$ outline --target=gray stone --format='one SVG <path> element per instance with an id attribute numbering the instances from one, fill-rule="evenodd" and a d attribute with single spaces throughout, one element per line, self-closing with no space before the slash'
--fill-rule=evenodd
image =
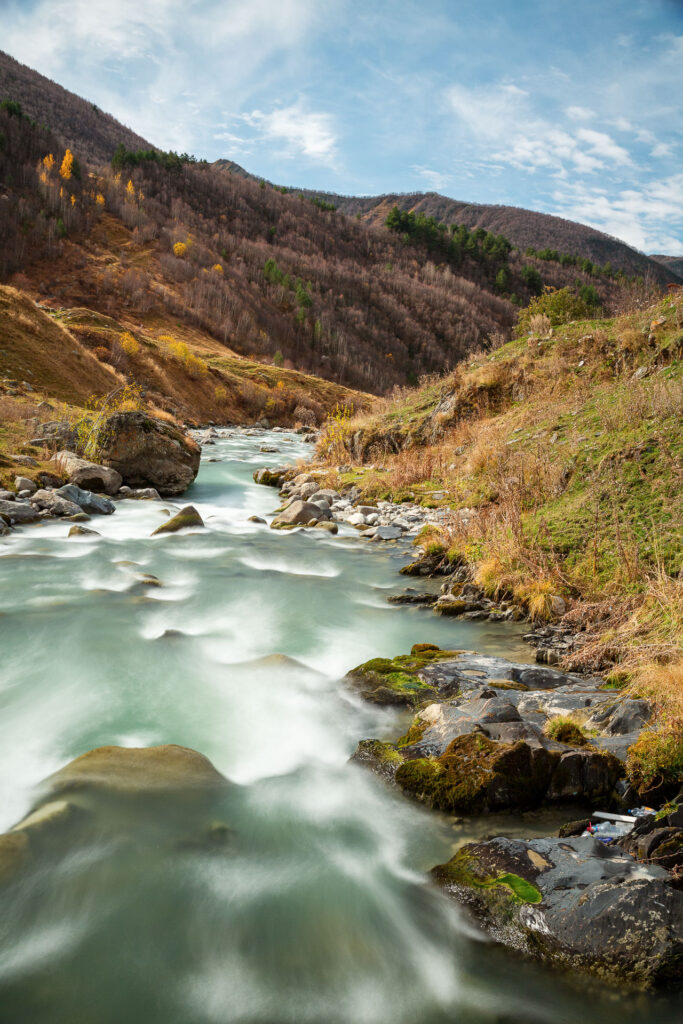
<path id="1" fill-rule="evenodd" d="M 281 529 L 298 525 L 306 525 L 313 519 L 319 519 L 321 511 L 317 506 L 302 500 L 297 499 L 293 502 L 277 516 L 273 520 L 270 525 L 272 529 Z"/>
<path id="2" fill-rule="evenodd" d="M 114 469 L 96 464 L 80 457 L 71 451 L 60 451 L 53 456 L 52 461 L 57 469 L 65 475 L 69 482 L 85 490 L 93 490 L 112 495 L 117 493 L 122 483 L 122 476 Z"/>
<path id="3" fill-rule="evenodd" d="M 75 484 L 71 483 L 60 488 L 54 492 L 58 496 L 76 504 L 86 512 L 107 515 L 114 513 L 115 509 L 115 505 L 109 499 L 99 495 L 94 494 L 88 490 L 84 490 Z"/>
<path id="4" fill-rule="evenodd" d="M 38 488 L 36 483 L 31 479 L 21 476 L 17 476 L 15 479 L 15 486 L 18 492 L 28 492 L 28 494 L 33 494 Z"/>
<path id="5" fill-rule="evenodd" d="M 31 504 L 22 502 L 0 500 L 0 517 L 9 525 L 29 523 L 36 521 L 39 517 L 37 509 Z"/>
<path id="6" fill-rule="evenodd" d="M 49 514 L 56 517 L 63 517 L 72 516 L 81 512 L 80 506 L 74 502 L 59 496 L 56 492 L 42 489 L 34 494 L 31 499 L 31 505 L 36 508 Z"/>
<path id="7" fill-rule="evenodd" d="M 646 987 L 666 986 L 680 979 L 680 965 L 683 954 L 683 894 L 668 884 L 669 874 L 659 867 L 640 864 L 616 846 L 607 847 L 591 837 L 567 837 L 524 841 L 498 838 L 465 846 L 449 863 L 434 869 L 433 878 L 452 896 L 467 905 L 492 938 L 535 958 Z"/>

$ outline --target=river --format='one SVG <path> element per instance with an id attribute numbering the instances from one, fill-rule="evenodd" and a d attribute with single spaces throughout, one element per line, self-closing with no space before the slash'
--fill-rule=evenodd
<path id="1" fill-rule="evenodd" d="M 217 445 L 206 449 L 197 481 L 181 502 L 197 506 L 207 530 L 150 538 L 152 532 L 179 503 L 123 501 L 113 516 L 92 519 L 101 537 L 66 538 L 69 525 L 55 521 L 0 539 L 0 828 L 7 829 L 26 813 L 41 780 L 73 758 L 99 745 L 146 746 L 172 742 L 200 750 L 236 785 L 210 811 L 235 837 L 227 852 L 209 856 L 198 844 L 177 842 L 178 811 L 140 800 L 118 831 L 144 835 L 140 843 L 101 840 L 51 869 L 47 862 L 0 905 L 0 1024 L 248 1024 L 440 1024 L 444 1022 L 664 1022 L 676 1016 L 670 1004 L 554 974 L 482 943 L 459 908 L 428 886 L 424 871 L 447 858 L 464 835 L 461 827 L 398 796 L 348 759 L 361 737 L 397 735 L 398 713 L 363 705 L 339 681 L 347 670 L 371 657 L 407 653 L 417 641 L 531 660 L 518 625 L 449 621 L 424 609 L 388 605 L 387 594 L 403 586 L 396 570 L 406 561 L 407 547 L 366 543 L 345 525 L 337 538 L 322 531 L 278 532 L 248 521 L 249 515 L 269 516 L 278 502 L 275 490 L 254 485 L 252 471 L 266 460 L 288 461 L 311 451 L 296 435 L 222 431 Z M 543 831 L 540 821 L 516 821 L 509 828 Z M 281 453 L 265 457 L 259 450 L 265 439 Z"/>

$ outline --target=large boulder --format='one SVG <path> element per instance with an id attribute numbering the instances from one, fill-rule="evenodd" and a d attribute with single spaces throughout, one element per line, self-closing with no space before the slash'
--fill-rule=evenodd
<path id="1" fill-rule="evenodd" d="M 94 463 L 82 458 L 70 451 L 60 451 L 53 456 L 52 460 L 57 470 L 64 474 L 69 482 L 85 490 L 91 490 L 111 495 L 116 494 L 122 483 L 121 475 L 114 469 Z"/>
<path id="2" fill-rule="evenodd" d="M 31 497 L 30 501 L 31 505 L 40 510 L 48 512 L 51 516 L 58 517 L 68 517 L 80 514 L 82 511 L 81 507 L 77 503 L 59 495 L 54 491 L 44 489 L 40 489 Z"/>
<path id="3" fill-rule="evenodd" d="M 500 838 L 464 846 L 449 862 L 432 870 L 432 878 L 449 894 L 467 906 L 492 938 L 532 957 L 648 988 L 680 983 L 683 958 L 683 894 L 674 888 L 664 868 L 640 864 L 616 846 L 607 847 L 591 837 L 523 841 Z"/>
<path id="4" fill-rule="evenodd" d="M 143 411 L 115 413 L 99 426 L 93 434 L 92 443 L 102 462 L 119 473 L 124 483 L 134 488 L 153 487 L 163 496 L 172 496 L 183 493 L 195 479 L 199 468 L 201 453 L 199 445 L 175 425 L 155 419 Z"/>

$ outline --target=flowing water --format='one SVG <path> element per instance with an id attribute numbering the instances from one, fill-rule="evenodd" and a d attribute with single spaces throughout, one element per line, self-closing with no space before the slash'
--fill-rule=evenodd
<path id="1" fill-rule="evenodd" d="M 89 523 L 102 537 L 67 539 L 68 524 L 53 522 L 0 539 L 0 831 L 26 814 L 40 780 L 87 749 L 107 744 L 135 747 L 175 742 L 201 751 L 236 785 L 191 805 L 155 798 L 98 803 L 103 827 L 87 847 L 37 864 L 27 880 L 0 899 L 0 1024 L 230 1024 L 382 1024 L 507 1021 L 673 1022 L 671 1005 L 559 977 L 484 944 L 455 905 L 427 885 L 425 871 L 450 856 L 463 831 L 391 792 L 348 759 L 360 737 L 397 735 L 404 721 L 395 713 L 363 705 L 339 683 L 345 671 L 371 657 L 405 653 L 418 641 L 530 660 L 518 626 L 443 620 L 422 609 L 390 606 L 385 597 L 402 586 L 396 570 L 406 561 L 406 549 L 362 542 L 348 526 L 335 538 L 321 531 L 282 533 L 248 522 L 248 515 L 272 513 L 277 492 L 252 483 L 264 437 L 226 431 L 206 453 L 197 482 L 183 499 L 199 508 L 208 530 L 149 538 L 174 504 L 122 501 L 115 515 Z M 310 451 L 295 436 L 272 434 L 283 461 Z M 209 821 L 231 840 L 212 851 L 199 838 Z M 534 820 L 516 828 L 548 832 Z M 143 575 L 152 573 L 163 585 L 151 587 Z"/>

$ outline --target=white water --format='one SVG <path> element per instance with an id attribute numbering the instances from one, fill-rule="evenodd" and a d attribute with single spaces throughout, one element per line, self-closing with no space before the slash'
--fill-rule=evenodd
<path id="1" fill-rule="evenodd" d="M 424 871 L 449 857 L 458 834 L 449 822 L 407 802 L 347 760 L 360 738 L 402 732 L 398 715 L 361 704 L 339 682 L 345 671 L 370 658 L 407 652 L 417 641 L 529 660 L 517 626 L 442 620 L 427 610 L 388 605 L 386 595 L 404 584 L 396 570 L 407 560 L 405 550 L 364 543 L 350 527 L 335 538 L 321 531 L 280 533 L 246 521 L 273 511 L 278 495 L 250 480 L 264 439 L 227 431 L 217 446 L 207 450 L 198 481 L 181 503 L 194 503 L 208 525 L 205 531 L 149 538 L 176 503 L 121 502 L 115 515 L 90 522 L 101 538 L 67 538 L 69 524 L 49 523 L 0 539 L 0 828 L 8 828 L 25 814 L 40 780 L 77 755 L 102 744 L 141 746 L 172 742 L 199 750 L 239 786 L 212 811 L 236 830 L 236 844 L 229 856 L 212 857 L 169 841 L 179 823 L 173 808 L 139 807 L 133 826 L 154 835 L 141 850 L 95 843 L 89 850 L 41 871 L 0 908 L 0 1024 L 75 1022 L 299 1024 L 470 1021 L 663 1021 L 668 1010 L 571 985 L 479 942 L 459 910 L 427 885 Z M 308 452 L 297 438 L 271 435 L 283 461 Z M 146 587 L 139 578 L 151 572 L 164 586 Z"/>

